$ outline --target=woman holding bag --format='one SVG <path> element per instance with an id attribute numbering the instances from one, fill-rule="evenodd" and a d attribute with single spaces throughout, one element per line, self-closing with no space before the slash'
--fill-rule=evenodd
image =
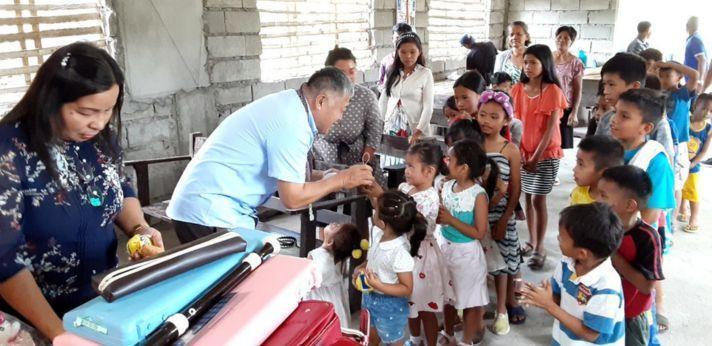
<path id="1" fill-rule="evenodd" d="M 425 59 L 423 55 L 421 40 L 416 33 L 407 33 L 400 36 L 396 43 L 396 58 L 388 74 L 384 92 L 380 95 L 379 107 L 385 121 L 384 130 L 386 134 L 408 137 L 411 143 L 431 134 L 430 120 L 432 116 L 434 97 L 433 91 L 434 83 L 432 72 L 429 68 L 425 67 Z"/>

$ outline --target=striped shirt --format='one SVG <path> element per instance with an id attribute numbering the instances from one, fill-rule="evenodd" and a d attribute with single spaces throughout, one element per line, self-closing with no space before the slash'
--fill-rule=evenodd
<path id="1" fill-rule="evenodd" d="M 592 343 L 582 340 L 569 329 L 555 320 L 552 332 L 552 345 L 625 345 L 624 303 L 620 277 L 613 267 L 609 258 L 588 273 L 580 277 L 575 274 L 574 260 L 564 256 L 557 267 L 551 282 L 554 295 L 560 296 L 560 304 L 561 308 L 578 319 L 582 320 L 585 326 L 599 333 L 599 337 Z"/>

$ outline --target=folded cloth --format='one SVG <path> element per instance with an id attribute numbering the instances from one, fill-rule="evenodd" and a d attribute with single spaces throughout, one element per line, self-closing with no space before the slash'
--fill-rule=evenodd
<path id="1" fill-rule="evenodd" d="M 224 257 L 245 251 L 247 244 L 238 233 L 222 230 L 213 234 L 182 245 L 153 257 L 112 269 L 93 277 L 92 284 L 97 293 L 110 302 L 177 275 Z"/>

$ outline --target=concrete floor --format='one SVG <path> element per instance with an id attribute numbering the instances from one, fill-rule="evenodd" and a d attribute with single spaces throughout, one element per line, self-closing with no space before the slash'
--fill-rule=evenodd
<path id="1" fill-rule="evenodd" d="M 705 298 L 706 291 L 712 292 L 712 266 L 703 264 L 711 258 L 708 251 L 712 251 L 712 227 L 708 227 L 695 234 L 690 234 L 680 231 L 678 225 L 674 237 L 674 245 L 670 254 L 666 256 L 664 265 L 667 315 L 671 323 L 671 331 L 661 336 L 664 345 L 712 345 L 709 337 L 712 333 L 712 320 L 704 313 L 712 311 L 712 300 Z M 562 185 L 555 187 L 549 198 L 549 222 L 545 244 L 548 251 L 548 259 L 544 270 L 534 273 L 524 265 L 522 270 L 525 281 L 538 282 L 550 276 L 561 255 L 556 237 L 558 218 L 558 212 L 568 205 L 568 194 L 574 186 L 572 174 L 575 154 L 575 150 L 566 150 L 565 157 L 562 161 L 559 175 Z M 511 332 L 506 336 L 497 336 L 488 332 L 486 338 L 486 345 L 550 345 L 552 318 L 538 308 L 528 308 L 527 312 L 529 316 L 527 322 L 521 326 L 512 326 Z M 712 195 L 702 193 L 701 225 L 712 225 Z M 157 225 L 163 233 L 168 248 L 179 244 L 172 229 L 166 223 Z M 298 230 L 300 220 L 296 217 L 282 217 L 274 221 L 277 225 Z M 712 167 L 704 167 L 702 173 L 702 191 L 712 187 Z M 520 221 L 517 225 L 522 241 L 528 240 L 528 235 L 525 223 Z M 120 241 L 119 254 L 125 260 L 125 238 Z M 297 248 L 292 248 L 282 252 L 291 255 L 297 255 Z"/>

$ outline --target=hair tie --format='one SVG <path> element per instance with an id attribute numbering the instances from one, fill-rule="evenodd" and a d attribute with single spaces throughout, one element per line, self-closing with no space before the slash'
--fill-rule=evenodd
<path id="1" fill-rule="evenodd" d="M 359 243 L 360 248 L 354 249 L 353 249 L 351 254 L 353 258 L 358 260 L 359 259 L 363 256 L 363 252 L 368 250 L 370 246 L 369 241 L 366 239 L 361 239 L 360 244 Z"/>
<path id="2" fill-rule="evenodd" d="M 61 68 L 66 68 L 70 57 L 71 57 L 71 52 L 68 52 L 62 59 L 60 63 L 60 65 L 63 67 Z"/>

